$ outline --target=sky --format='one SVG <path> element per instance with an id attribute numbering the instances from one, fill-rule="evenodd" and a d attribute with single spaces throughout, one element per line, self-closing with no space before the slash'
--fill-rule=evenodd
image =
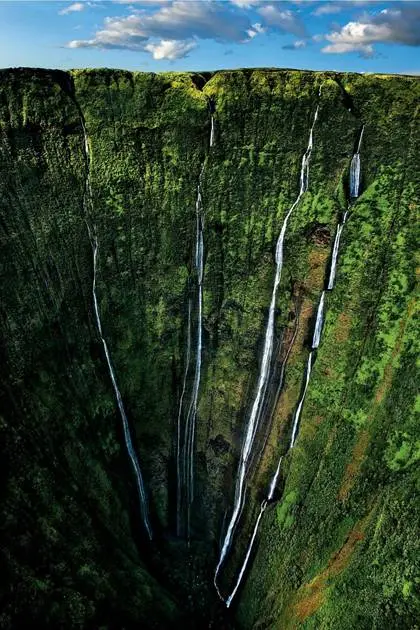
<path id="1" fill-rule="evenodd" d="M 90 67 L 104 67 L 151 71 L 211 70 L 244 67 L 280 67 L 343 71 L 420 74 L 420 1 L 340 0 L 290 0 L 83 0 L 72 2 L 49 0 L 0 0 L 0 67 L 24 66 L 68 69 Z"/>

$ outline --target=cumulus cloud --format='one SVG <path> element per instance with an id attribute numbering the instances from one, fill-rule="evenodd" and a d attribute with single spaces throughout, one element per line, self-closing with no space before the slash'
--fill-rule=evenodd
<path id="1" fill-rule="evenodd" d="M 159 60 L 163 59 L 174 60 L 186 57 L 190 51 L 196 47 L 196 42 L 191 42 L 172 40 L 162 40 L 157 43 L 150 43 L 145 45 L 144 49 L 152 54 L 154 59 Z"/>
<path id="2" fill-rule="evenodd" d="M 227 2 L 216 0 L 174 0 L 170 3 L 165 0 L 137 0 L 136 6 L 146 5 L 155 7 L 151 11 L 131 9 L 130 15 L 105 18 L 103 25 L 90 39 L 69 41 L 66 47 L 77 48 L 126 49 L 147 52 L 153 55 L 155 59 L 172 59 L 184 57 L 196 46 L 199 40 L 211 39 L 217 42 L 243 44 L 268 31 L 277 31 L 291 33 L 300 38 L 306 37 L 305 28 L 295 10 L 283 9 L 283 5 L 275 6 L 259 0 L 231 0 Z M 248 10 L 253 5 L 261 18 L 261 22 L 251 23 L 251 12 Z M 124 4 L 130 0 L 113 0 L 117 3 Z"/>
<path id="3" fill-rule="evenodd" d="M 301 38 L 307 36 L 306 29 L 298 14 L 294 11 L 270 4 L 259 8 L 258 12 L 264 20 L 266 25 L 284 32 L 291 33 Z"/>
<path id="4" fill-rule="evenodd" d="M 160 6 L 159 10 L 152 13 L 141 12 L 121 17 L 106 17 L 103 26 L 90 40 L 72 40 L 66 45 L 70 48 L 126 49 L 151 53 L 155 59 L 178 59 L 186 56 L 196 46 L 199 39 L 212 39 L 219 42 L 227 42 L 244 43 L 264 31 L 259 23 L 252 25 L 248 16 L 225 3 L 213 1 L 175 0 L 172 4 Z"/>
<path id="5" fill-rule="evenodd" d="M 96 47 L 103 48 L 114 47 L 137 49 L 142 42 L 146 42 L 150 38 L 157 38 L 163 40 L 182 40 L 194 38 L 203 39 L 212 39 L 223 42 L 230 41 L 239 42 L 244 40 L 251 25 L 248 16 L 240 14 L 233 14 L 223 3 L 181 0 L 177 0 L 168 6 L 164 6 L 152 14 L 147 13 L 133 14 L 125 17 L 105 18 L 104 28 L 98 31 L 92 40 L 70 42 L 69 46 L 73 48 L 84 47 Z"/>
<path id="6" fill-rule="evenodd" d="M 325 53 L 341 53 L 358 52 L 364 56 L 371 56 L 374 52 L 374 44 L 381 43 L 390 43 L 416 46 L 420 46 L 420 6 L 403 5 L 399 8 L 384 9 L 373 15 L 366 14 L 357 21 L 352 21 L 340 28 L 326 35 L 325 39 L 330 43 L 321 50 Z"/>
<path id="7" fill-rule="evenodd" d="M 81 2 L 75 2 L 66 7 L 59 11 L 59 15 L 65 15 L 70 13 L 83 11 L 86 5 L 85 3 Z"/>

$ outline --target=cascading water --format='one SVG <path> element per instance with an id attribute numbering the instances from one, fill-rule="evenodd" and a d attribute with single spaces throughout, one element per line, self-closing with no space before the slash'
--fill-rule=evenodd
<path id="1" fill-rule="evenodd" d="M 315 327 L 311 346 L 312 348 L 307 361 L 306 372 L 305 385 L 297 406 L 294 419 L 290 444 L 287 452 L 294 448 L 297 437 L 300 417 L 306 394 L 309 384 L 312 370 L 313 352 L 319 346 L 322 330 L 325 296 L 325 289 L 321 295 L 320 301 L 318 306 Z M 247 568 L 252 552 L 262 517 L 270 501 L 272 501 L 280 472 L 282 461 L 285 455 L 281 455 L 275 473 L 270 483 L 269 490 L 267 498 L 262 501 L 259 512 L 248 547 L 246 554 L 233 590 L 225 602 L 228 609 L 239 588 Z M 343 221 L 338 226 L 333 248 L 331 266 L 328 284 L 328 289 L 333 289 L 336 266 L 341 234 L 348 215 L 348 210 L 343 214 Z M 353 183 L 357 184 L 357 188 L 352 190 L 359 192 L 360 166 L 356 178 Z M 363 126 L 360 137 L 357 150 L 357 154 L 359 153 L 361 144 L 364 127 Z M 221 597 L 219 590 L 215 584 L 220 597 Z"/>
<path id="2" fill-rule="evenodd" d="M 350 175 L 349 182 L 350 192 L 349 190 L 350 199 L 354 200 L 359 196 L 360 190 L 360 177 L 361 173 L 360 160 L 360 151 L 364 130 L 364 126 L 363 124 L 360 134 L 356 153 L 352 157 L 350 168 Z M 334 286 L 339 248 L 342 232 L 348 216 L 348 210 L 345 211 L 342 222 L 338 224 L 334 244 L 331 263 L 330 272 L 327 288 L 330 291 Z"/>
<path id="3" fill-rule="evenodd" d="M 277 291 L 281 278 L 283 263 L 283 250 L 284 240 L 289 219 L 293 211 L 299 203 L 309 184 L 309 166 L 313 145 L 313 130 L 318 116 L 319 104 L 316 108 L 312 124 L 310 129 L 308 145 L 302 159 L 300 175 L 300 186 L 299 193 L 295 201 L 286 214 L 276 246 L 276 269 L 265 336 L 264 346 L 257 387 L 257 392 L 252 407 L 245 436 L 237 476 L 235 491 L 233 511 L 224 540 L 214 577 L 214 585 L 220 597 L 220 592 L 217 583 L 217 577 L 231 545 L 233 535 L 239 519 L 243 504 L 248 461 L 250 456 L 260 417 L 267 386 L 273 349 L 274 333 L 274 321 Z"/>
<path id="4" fill-rule="evenodd" d="M 201 377 L 202 351 L 203 284 L 204 270 L 204 217 L 202 197 L 202 185 L 205 166 L 205 162 L 203 162 L 198 181 L 196 203 L 196 232 L 195 255 L 195 267 L 197 282 L 197 344 L 196 349 L 194 377 L 191 398 L 186 417 L 184 429 L 183 444 L 181 450 L 181 421 L 190 356 L 191 336 L 191 301 L 189 304 L 187 354 L 186 367 L 178 413 L 177 432 L 177 534 L 180 535 L 181 527 L 181 516 L 182 496 L 184 500 L 186 513 L 186 533 L 188 541 L 190 536 L 190 523 L 191 507 L 194 497 L 194 452 L 195 430 L 198 408 L 198 399 Z M 214 120 L 212 114 L 209 145 L 214 147 L 215 137 Z"/>
<path id="5" fill-rule="evenodd" d="M 293 449 L 297 436 L 300 416 L 311 376 L 313 352 L 311 351 L 308 358 L 306 369 L 306 374 L 305 385 L 300 399 L 296 410 L 293 424 L 292 433 L 289 449 Z"/>
<path id="6" fill-rule="evenodd" d="M 187 516 L 187 538 L 189 538 L 190 530 L 190 513 L 194 489 L 193 485 L 194 475 L 194 470 L 193 466 L 194 458 L 194 447 L 195 427 L 197 412 L 198 396 L 201 377 L 202 343 L 202 317 L 203 283 L 204 249 L 203 228 L 203 219 L 201 189 L 201 183 L 204 169 L 204 165 L 200 174 L 197 192 L 196 209 L 196 240 L 195 263 L 197 278 L 197 298 L 198 302 L 197 317 L 197 343 L 195 369 L 192 394 L 185 424 L 184 445 L 184 480 L 186 504 Z"/>
<path id="7" fill-rule="evenodd" d="M 191 315 L 192 305 L 191 298 L 189 298 L 188 303 L 187 343 L 187 347 L 185 367 L 182 390 L 180 398 L 177 420 L 177 451 L 176 455 L 177 459 L 177 502 L 176 525 L 176 531 L 178 536 L 180 535 L 181 523 L 181 423 L 183 403 L 186 390 L 186 386 L 190 363 L 191 351 Z"/>
<path id="8" fill-rule="evenodd" d="M 243 563 L 233 590 L 225 602 L 228 609 L 239 588 L 246 570 L 252 551 L 253 547 L 262 517 L 269 503 L 273 499 L 281 468 L 282 461 L 284 456 L 280 456 L 277 467 L 270 484 L 267 498 L 262 501 L 259 512 L 250 541 L 247 550 Z M 300 415 L 306 393 L 309 383 L 312 366 L 312 358 L 313 352 L 311 351 L 309 355 L 306 372 L 306 378 L 304 390 L 302 394 L 295 414 L 291 439 L 288 450 L 292 449 L 296 440 L 299 420 Z"/>
<path id="9" fill-rule="evenodd" d="M 360 179 L 361 166 L 360 168 L 360 149 L 364 131 L 364 127 L 363 125 L 360 135 L 357 150 L 352 159 L 350 167 L 350 198 L 354 199 L 359 196 Z"/>
<path id="10" fill-rule="evenodd" d="M 282 461 L 284 456 L 280 456 L 276 470 L 271 480 L 268 493 L 267 498 L 262 501 L 259 512 L 243 563 L 233 590 L 225 602 L 228 609 L 240 586 L 248 564 L 250 559 L 253 547 L 262 517 L 269 503 L 273 499 L 281 468 Z M 312 365 L 312 358 L 313 352 L 311 351 L 309 355 L 306 372 L 306 378 L 304 390 L 299 401 L 295 415 L 294 420 L 291 440 L 289 446 L 289 450 L 293 448 L 297 436 L 298 424 L 300 415 L 306 393 L 309 383 Z M 317 318 L 312 345 L 313 348 L 316 339 L 317 329 L 317 323 L 319 332 L 317 337 L 319 345 L 319 339 L 322 329 L 322 315 L 325 291 L 323 291 L 318 309 Z"/>
<path id="11" fill-rule="evenodd" d="M 335 279 L 337 262 L 339 248 L 341 237 L 342 231 L 347 218 L 348 212 L 347 210 L 344 214 L 342 223 L 338 224 L 334 242 L 331 264 L 330 273 L 327 287 L 329 291 L 333 288 Z"/>
<path id="12" fill-rule="evenodd" d="M 92 198 L 90 178 L 90 155 L 88 137 L 84 123 L 82 122 L 82 126 L 84 138 L 85 155 L 87 170 L 84 199 L 84 204 L 86 215 L 87 226 L 93 254 L 93 278 L 92 289 L 95 317 L 98 331 L 104 350 L 109 372 L 122 422 L 125 442 L 135 476 L 143 522 L 150 541 L 152 538 L 152 531 L 149 518 L 147 501 L 144 484 L 140 467 L 133 445 L 130 430 L 121 395 L 118 386 L 107 343 L 103 335 L 96 289 L 97 267 L 97 263 L 99 247 L 95 228 L 90 228 L 88 222 L 89 210 L 92 206 Z"/>
<path id="13" fill-rule="evenodd" d="M 214 144 L 215 140 L 215 133 L 214 118 L 212 114 L 211 119 L 211 125 L 210 142 L 210 146 L 211 148 Z"/>
<path id="14" fill-rule="evenodd" d="M 323 291 L 321 295 L 320 301 L 318 307 L 315 328 L 312 343 L 312 349 L 316 349 L 319 346 L 322 329 L 323 321 L 323 316 L 325 296 L 325 291 Z"/>
<path id="15" fill-rule="evenodd" d="M 260 509 L 246 554 L 234 588 L 231 593 L 226 600 L 226 607 L 229 608 L 234 597 L 241 583 L 247 567 L 252 551 L 253 547 L 262 517 L 265 511 L 268 504 L 267 500 L 265 498 L 260 505 Z"/>

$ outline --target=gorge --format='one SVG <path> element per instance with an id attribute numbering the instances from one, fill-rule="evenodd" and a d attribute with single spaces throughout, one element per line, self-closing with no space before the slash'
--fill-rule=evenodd
<path id="1" fill-rule="evenodd" d="M 0 164 L 1 312 L 0 417 L 3 480 L 1 503 L 1 559 L 7 586 L 0 590 L 0 628 L 27 627 L 28 619 L 44 628 L 341 628 L 415 628 L 420 608 L 416 593 L 419 433 L 416 421 L 416 229 L 420 190 L 418 174 L 420 81 L 416 77 L 267 69 L 159 74 L 110 70 L 51 71 L 18 68 L 0 71 Z"/>

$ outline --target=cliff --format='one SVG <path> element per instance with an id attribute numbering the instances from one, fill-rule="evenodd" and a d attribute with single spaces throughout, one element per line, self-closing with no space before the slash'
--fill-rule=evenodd
<path id="1" fill-rule="evenodd" d="M 1 502 L 2 560 L 8 586 L 1 591 L 1 628 L 25 627 L 29 618 L 47 628 L 194 627 L 283 628 L 414 628 L 418 610 L 415 569 L 419 437 L 415 422 L 415 223 L 419 201 L 419 82 L 417 78 L 272 70 L 244 70 L 197 74 L 151 74 L 109 70 L 61 71 L 17 69 L 0 71 L 0 312 L 1 316 L 0 409 L 3 485 Z M 247 472 L 245 505 L 219 583 L 223 597 L 232 592 L 262 500 L 281 454 L 285 454 L 274 499 L 266 509 L 248 570 L 232 607 L 227 612 L 213 589 L 213 575 L 232 508 L 240 454 L 257 385 L 275 271 L 276 242 L 285 216 L 298 195 L 302 158 L 317 105 L 308 187 L 290 217 L 284 243 L 284 263 L 276 298 L 274 347 L 265 401 Z M 342 235 L 334 290 L 326 294 L 324 327 L 305 400 L 295 447 L 287 451 L 294 414 L 302 389 L 318 303 L 329 271 L 336 226 L 349 208 L 349 167 L 363 127 L 360 197 L 353 203 Z M 104 339 L 108 346 L 145 485 L 153 539 L 147 538 L 119 412 L 94 311 L 92 229 L 97 240 L 96 294 Z M 177 470 L 195 378 L 199 327 L 203 336 L 192 452 L 194 486 L 188 535 L 185 495 L 177 509 Z M 202 319 L 198 313 L 197 186 L 203 243 Z"/>

